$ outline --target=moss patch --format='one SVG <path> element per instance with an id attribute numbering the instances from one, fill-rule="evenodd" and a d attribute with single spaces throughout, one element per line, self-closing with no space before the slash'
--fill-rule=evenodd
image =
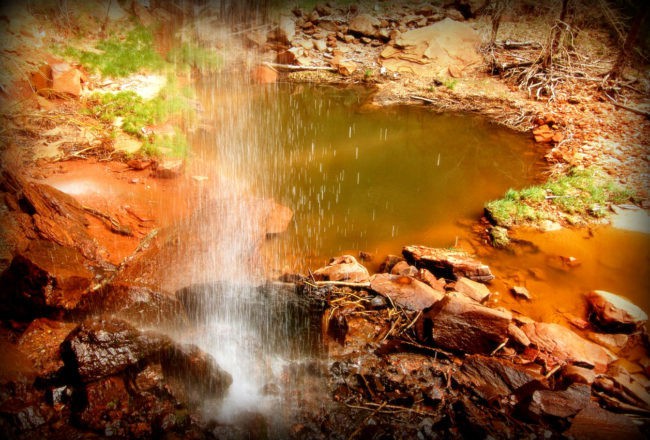
<path id="1" fill-rule="evenodd" d="M 137 26 L 124 35 L 114 36 L 108 39 L 99 41 L 95 46 L 95 50 L 90 51 L 77 49 L 69 46 L 65 51 L 65 55 L 73 57 L 89 70 L 111 77 L 122 77 L 144 71 L 159 71 L 165 67 L 165 60 L 155 51 L 153 35 L 150 29 L 141 26 Z"/>
<path id="2" fill-rule="evenodd" d="M 511 189 L 507 191 L 503 198 L 488 202 L 485 206 L 485 214 L 493 224 L 507 228 L 517 225 L 535 225 L 544 220 L 558 221 L 567 224 L 575 224 L 578 219 L 590 220 L 600 218 L 607 215 L 607 204 L 622 203 L 633 199 L 633 193 L 614 182 L 602 172 L 596 169 L 573 169 L 565 176 L 550 180 L 544 184 L 517 190 Z"/>

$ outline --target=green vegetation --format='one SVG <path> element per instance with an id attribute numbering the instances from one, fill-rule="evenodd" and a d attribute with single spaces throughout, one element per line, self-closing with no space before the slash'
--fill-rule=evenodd
<path id="1" fill-rule="evenodd" d="M 493 223 L 499 226 L 507 227 L 524 224 L 534 224 L 543 220 L 565 221 L 570 224 L 578 224 L 580 219 L 601 217 L 606 214 L 605 205 L 612 203 L 622 203 L 630 200 L 633 196 L 632 192 L 617 184 L 597 169 L 573 169 L 565 176 L 550 180 L 545 184 L 529 187 L 518 191 L 511 189 L 507 191 L 502 199 L 491 201 L 485 205 L 486 214 Z"/>
<path id="2" fill-rule="evenodd" d="M 123 131 L 144 141 L 143 152 L 149 155 L 160 155 L 163 151 L 166 155 L 177 156 L 184 156 L 188 148 L 187 139 L 177 130 L 173 136 L 161 136 L 151 135 L 145 128 L 149 126 L 162 123 L 173 117 L 192 119 L 194 115 L 190 102 L 191 93 L 186 89 L 180 89 L 171 81 L 156 97 L 150 100 L 146 100 L 133 91 L 123 91 L 116 93 L 95 93 L 89 97 L 87 109 L 88 114 L 108 124 L 113 124 L 117 119 L 121 120 L 120 126 Z"/>
<path id="3" fill-rule="evenodd" d="M 456 79 L 448 78 L 450 79 L 445 79 L 443 82 L 444 86 L 451 90 L 453 90 L 455 87 L 457 83 L 457 81 Z"/>
<path id="4" fill-rule="evenodd" d="M 177 130 L 173 136 L 162 136 L 156 135 L 145 140 L 141 149 L 142 153 L 148 156 L 161 156 L 163 155 L 169 157 L 185 157 L 189 150 L 189 145 L 187 137 Z"/>
<path id="5" fill-rule="evenodd" d="M 212 50 L 207 49 L 194 44 L 184 43 L 179 47 L 175 48 L 170 51 L 167 57 L 168 61 L 177 65 L 183 65 L 190 66 L 206 73 L 210 73 L 218 71 L 223 66 L 223 61 L 220 55 Z"/>
<path id="6" fill-rule="evenodd" d="M 121 36 L 114 36 L 108 39 L 99 41 L 93 51 L 80 50 L 70 46 L 65 50 L 64 54 L 74 58 L 91 71 L 98 72 L 105 76 L 116 77 L 122 77 L 145 70 L 158 71 L 165 67 L 165 60 L 154 50 L 153 35 L 150 29 L 141 26 L 137 26 L 125 35 Z"/>

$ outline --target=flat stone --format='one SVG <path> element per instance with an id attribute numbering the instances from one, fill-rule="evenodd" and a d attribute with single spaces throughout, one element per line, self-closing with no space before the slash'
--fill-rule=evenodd
<path id="1" fill-rule="evenodd" d="M 348 27 L 349 32 L 362 35 L 368 37 L 376 37 L 378 34 L 378 29 L 380 25 L 380 21 L 376 18 L 369 14 L 359 14 L 351 19 L 349 22 Z"/>
<path id="2" fill-rule="evenodd" d="M 433 248 L 422 246 L 405 246 L 402 252 L 407 261 L 419 268 L 424 268 L 428 270 L 437 277 L 441 277 L 453 280 L 465 277 L 478 282 L 488 282 L 494 279 L 489 267 L 474 259 L 465 252 L 461 251 L 438 248 Z"/>
<path id="3" fill-rule="evenodd" d="M 610 326 L 621 326 L 634 328 L 647 322 L 648 316 L 644 311 L 624 297 L 606 291 L 598 290 L 594 290 L 587 295 L 587 300 L 593 313 L 592 315 L 597 324 L 607 327 Z"/>
<path id="4" fill-rule="evenodd" d="M 465 277 L 461 277 L 461 278 L 457 280 L 454 286 L 454 290 L 480 303 L 482 303 L 487 300 L 490 296 L 490 292 L 488 288 L 483 284 L 469 279 Z"/>
<path id="5" fill-rule="evenodd" d="M 590 403 L 591 393 L 591 385 L 583 384 L 571 384 L 566 390 L 557 391 L 545 390 L 540 390 L 534 391 L 531 397 L 531 401 L 528 407 L 528 412 L 535 417 L 551 416 L 565 418 L 573 416 L 583 409 Z"/>
<path id="6" fill-rule="evenodd" d="M 489 400 L 499 397 L 507 396 L 514 393 L 523 387 L 535 382 L 544 387 L 545 380 L 542 375 L 527 367 L 514 364 L 503 359 L 478 355 L 467 356 L 460 370 L 462 374 L 465 385 L 470 387 L 484 399 Z"/>
<path id="7" fill-rule="evenodd" d="M 596 403 L 590 403 L 586 408 L 582 410 L 575 416 L 569 429 L 563 433 L 564 435 L 575 440 L 609 440 L 613 439 L 640 440 L 645 438 L 632 420 L 623 414 L 618 414 L 610 412 L 601 408 Z"/>
<path id="8" fill-rule="evenodd" d="M 562 375 L 571 381 L 577 383 L 591 384 L 595 381 L 596 375 L 593 369 L 586 368 L 574 365 L 566 365 L 562 371 Z"/>
<path id="9" fill-rule="evenodd" d="M 528 289 L 522 286 L 513 286 L 511 290 L 513 294 L 517 297 L 521 297 L 527 300 L 531 299 L 530 291 L 529 293 Z"/>
<path id="10" fill-rule="evenodd" d="M 510 312 L 489 308 L 479 304 L 474 301 L 456 294 L 449 294 L 439 301 L 429 310 L 424 313 L 418 321 L 417 329 L 420 337 L 425 342 L 430 341 L 441 348 L 469 353 L 490 353 L 508 338 L 508 328 L 513 316 Z"/>
<path id="11" fill-rule="evenodd" d="M 605 372 L 610 359 L 605 349 L 602 347 L 581 337 L 569 329 L 558 324 L 550 323 L 537 323 L 526 324 L 522 326 L 522 330 L 526 333 L 532 344 L 536 346 L 539 350 L 547 355 L 550 363 L 575 363 L 592 367 L 597 372 Z"/>
<path id="12" fill-rule="evenodd" d="M 344 255 L 331 259 L 327 266 L 320 268 L 313 272 L 315 280 L 332 281 L 365 282 L 369 281 L 369 271 L 362 265 L 351 255 Z"/>
<path id="13" fill-rule="evenodd" d="M 444 292 L 437 291 L 428 285 L 410 276 L 405 275 L 375 274 L 370 279 L 370 286 L 372 290 L 385 297 L 390 298 L 395 305 L 411 310 L 419 311 L 430 307 L 445 296 Z"/>

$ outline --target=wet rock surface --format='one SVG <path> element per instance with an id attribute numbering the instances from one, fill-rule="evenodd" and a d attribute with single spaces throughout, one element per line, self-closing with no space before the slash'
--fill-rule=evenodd
<path id="1" fill-rule="evenodd" d="M 470 257 L 466 252 L 453 250 L 431 248 L 423 246 L 405 246 L 402 252 L 407 261 L 419 268 L 425 268 L 438 277 L 454 280 L 463 277 L 479 282 L 489 282 L 494 278 L 488 266 Z"/>
<path id="2" fill-rule="evenodd" d="M 318 269 L 313 272 L 314 278 L 318 280 L 330 281 L 368 282 L 369 274 L 367 269 L 364 266 L 357 262 L 356 258 L 350 255 L 345 255 L 340 257 L 334 258 L 329 262 L 327 266 Z"/>
<path id="3" fill-rule="evenodd" d="M 370 282 L 370 288 L 374 291 L 389 299 L 397 306 L 405 308 L 409 310 L 419 311 L 430 307 L 444 297 L 444 292 L 434 290 L 432 287 L 410 276 L 404 275 L 376 274 L 371 277 Z"/>
<path id="4" fill-rule="evenodd" d="M 94 275 L 87 267 L 85 258 L 75 249 L 44 240 L 37 240 L 30 243 L 25 251 L 16 254 L 10 265 L 0 277 L 0 312 L 5 318 L 28 319 L 40 316 L 62 316 L 75 308 L 94 283 Z"/>
<path id="5" fill-rule="evenodd" d="M 600 325 L 611 328 L 616 327 L 627 327 L 633 329 L 647 322 L 648 317 L 640 308 L 626 299 L 618 295 L 608 292 L 600 290 L 595 290 L 587 295 L 587 300 L 591 309 L 594 320 Z"/>
<path id="6" fill-rule="evenodd" d="M 505 341 L 508 335 L 508 329 L 512 319 L 511 313 L 482 306 L 474 301 L 464 297 L 455 295 L 449 295 L 423 313 L 418 323 L 419 337 L 425 341 L 431 341 L 436 345 L 445 349 L 473 353 L 489 353 Z"/>

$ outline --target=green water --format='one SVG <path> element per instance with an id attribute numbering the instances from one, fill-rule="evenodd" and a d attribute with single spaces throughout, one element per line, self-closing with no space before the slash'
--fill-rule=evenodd
<path id="1" fill-rule="evenodd" d="M 510 187 L 520 188 L 533 182 L 540 172 L 541 152 L 527 135 L 510 131 L 476 116 L 455 114 L 437 114 L 424 107 L 403 106 L 378 108 L 364 105 L 370 92 L 364 89 L 282 84 L 267 86 L 250 86 L 218 101 L 203 100 L 216 132 L 204 138 L 205 146 L 215 156 L 221 177 L 239 181 L 246 191 L 273 198 L 294 210 L 294 220 L 288 232 L 274 239 L 274 253 L 279 260 L 275 265 L 307 263 L 313 266 L 343 252 L 367 251 L 382 258 L 385 253 L 398 252 L 405 244 L 454 245 L 458 220 L 479 218 L 485 201 L 499 197 Z M 229 130 L 229 137 L 219 135 L 224 130 Z"/>

